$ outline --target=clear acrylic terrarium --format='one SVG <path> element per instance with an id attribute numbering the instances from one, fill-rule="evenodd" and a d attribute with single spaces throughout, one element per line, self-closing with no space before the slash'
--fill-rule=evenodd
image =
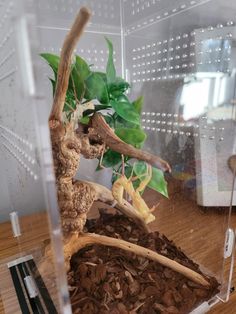
<path id="1" fill-rule="evenodd" d="M 38 54 L 46 52 L 60 54 L 60 48 L 77 12 L 82 5 L 88 6 L 93 14 L 75 53 L 81 56 L 98 71 L 105 71 L 108 53 L 104 36 L 108 37 L 113 43 L 115 52 L 115 63 L 118 73 L 130 83 L 129 98 L 134 99 L 144 95 L 144 106 L 142 114 L 142 125 L 148 136 L 145 149 L 169 161 L 173 173 L 167 176 L 170 199 L 161 200 L 160 208 L 156 211 L 156 219 L 151 228 L 164 234 L 185 252 L 204 272 L 216 278 L 220 283 L 219 293 L 198 307 L 195 313 L 204 313 L 219 301 L 224 302 L 228 300 L 232 277 L 234 233 L 230 218 L 233 205 L 236 205 L 232 172 L 228 166 L 228 158 L 236 154 L 235 123 L 235 76 L 236 70 L 235 47 L 235 0 L 210 0 L 186 1 L 154 0 L 67 0 L 15 0 L 10 1 L 2 0 L 0 4 L 0 115 L 1 179 L 0 232 L 1 243 L 0 254 L 0 288 L 4 313 L 19 313 L 30 307 L 34 313 L 70 313 L 70 303 L 63 258 L 63 252 L 48 124 L 48 117 L 52 102 L 52 92 L 48 77 L 52 73 Z M 45 288 L 46 278 L 38 278 L 34 284 L 30 281 L 42 256 L 42 241 L 51 238 L 51 246 L 55 255 L 54 270 L 57 280 Z M 108 171 L 96 172 L 96 163 L 82 159 L 78 178 L 99 182 L 110 187 L 112 173 Z M 43 308 L 30 302 L 25 295 L 27 290 L 34 298 L 43 299 Z M 145 193 L 147 202 L 159 201 L 155 192 Z M 20 307 L 18 298 L 27 300 Z M 27 279 L 19 282 L 20 275 Z"/>

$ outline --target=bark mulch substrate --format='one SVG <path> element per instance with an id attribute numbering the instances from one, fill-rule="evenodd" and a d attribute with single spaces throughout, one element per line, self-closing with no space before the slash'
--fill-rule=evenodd
<path id="1" fill-rule="evenodd" d="M 81 250 L 71 258 L 71 270 L 68 274 L 71 293 L 71 300 L 73 313 L 77 314 L 81 313 L 86 314 L 133 314 L 137 313 L 142 314 L 163 313 L 188 313 L 199 304 L 216 294 L 218 285 L 217 281 L 213 278 L 210 278 L 211 284 L 211 289 L 205 289 L 168 268 L 149 260 L 121 250 L 98 245 L 93 245 Z M 121 215 L 106 214 L 101 212 L 100 218 L 96 220 L 88 220 L 86 227 L 88 232 L 92 232 L 126 240 L 153 250 L 178 262 L 200 273 L 199 266 L 189 259 L 186 255 L 164 236 L 156 232 L 148 234 L 139 229 L 132 221 Z"/>

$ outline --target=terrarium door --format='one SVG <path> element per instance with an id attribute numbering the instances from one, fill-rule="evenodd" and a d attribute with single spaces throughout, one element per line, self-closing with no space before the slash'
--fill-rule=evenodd
<path id="1" fill-rule="evenodd" d="M 1 93 L 0 112 L 0 135 L 1 183 L 3 187 L 1 191 L 0 236 L 1 245 L 0 262 L 0 309 L 5 313 L 71 313 L 64 267 L 58 211 L 48 128 L 42 91 L 38 88 L 35 73 L 37 66 L 37 61 L 34 54 L 38 55 L 38 50 L 35 23 L 35 15 L 30 14 L 26 1 L 0 1 L 0 21 L 1 25 L 0 38 L 0 89 Z M 43 255 L 43 241 L 51 238 L 51 246 L 56 258 L 52 263 L 52 274 L 56 280 L 50 282 L 38 272 L 38 267 Z"/>
<path id="2" fill-rule="evenodd" d="M 132 94 L 134 98 L 141 94 L 144 95 L 145 103 L 142 118 L 144 128 L 148 133 L 148 142 L 146 147 L 164 157 L 172 165 L 172 178 L 176 180 L 175 193 L 166 206 L 157 216 L 158 224 L 157 229 L 175 239 L 184 250 L 211 273 L 221 280 L 222 286 L 218 299 L 228 300 L 232 270 L 232 263 L 230 268 L 225 268 L 225 261 L 233 261 L 234 227 L 230 220 L 231 210 L 236 201 L 234 178 L 234 170 L 230 165 L 231 156 L 235 156 L 235 61 L 235 19 L 234 15 L 235 5 L 234 1 L 140 1 L 124 1 L 124 14 L 125 62 L 126 74 L 132 83 Z M 163 227 L 161 218 L 169 214 L 167 226 Z M 195 217 L 194 211 L 204 212 L 201 218 Z M 230 242 L 230 254 L 224 252 Z M 168 223 L 175 225 L 172 232 L 169 228 Z M 215 237 L 214 232 L 217 228 L 219 237 Z M 213 219 L 220 213 L 221 219 Z M 181 207 L 185 214 L 180 216 Z M 215 255 L 215 261 L 210 260 Z"/>

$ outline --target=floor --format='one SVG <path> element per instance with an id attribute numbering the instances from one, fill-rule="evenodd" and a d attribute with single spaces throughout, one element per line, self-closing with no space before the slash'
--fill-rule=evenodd
<path id="1" fill-rule="evenodd" d="M 172 182 L 169 186 L 170 199 L 158 198 L 156 192 L 148 191 L 145 197 L 150 205 L 161 202 L 156 211 L 156 221 L 152 224 L 151 228 L 164 234 L 171 239 L 180 247 L 192 258 L 202 266 L 202 269 L 219 277 L 222 269 L 222 250 L 224 242 L 224 232 L 227 221 L 226 216 L 229 208 L 204 208 L 197 206 L 194 200 L 194 195 L 188 191 L 183 192 L 181 182 Z M 8 256 L 12 256 L 17 254 L 18 250 L 25 251 L 33 249 L 39 250 L 42 246 L 43 241 L 48 238 L 48 229 L 44 213 L 38 213 L 33 216 L 25 217 L 21 223 L 23 234 L 20 244 L 12 237 L 10 223 L 4 223 L 0 225 L 0 263 Z M 221 303 L 213 308 L 209 313 L 212 314 L 236 314 L 236 292 L 231 295 L 229 302 L 225 304 Z M 14 291 L 5 287 L 1 294 L 5 300 L 8 310 L 6 313 L 20 313 L 15 301 Z M 2 263 L 0 266 L 1 279 L 1 283 L 8 280 L 7 272 Z M 234 211 L 232 217 L 231 226 L 236 229 L 236 211 Z M 228 276 L 229 263 L 225 262 L 225 276 Z M 0 303 L 0 313 L 5 313 L 1 301 Z M 236 273 L 234 270 L 234 279 L 232 285 L 236 285 Z"/>

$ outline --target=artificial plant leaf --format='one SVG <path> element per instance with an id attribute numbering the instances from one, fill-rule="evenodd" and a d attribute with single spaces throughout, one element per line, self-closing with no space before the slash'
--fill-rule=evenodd
<path id="1" fill-rule="evenodd" d="M 107 75 L 105 73 L 101 72 L 93 72 L 96 74 L 100 76 L 107 85 Z"/>
<path id="2" fill-rule="evenodd" d="M 158 192 L 164 196 L 168 198 L 167 182 L 165 180 L 164 175 L 162 171 L 154 167 L 152 167 L 152 177 L 148 184 L 148 187 Z M 139 161 L 134 164 L 134 171 L 137 176 L 139 176 L 141 181 L 145 179 L 146 178 L 145 174 L 147 173 L 147 165 L 145 162 Z"/>
<path id="3" fill-rule="evenodd" d="M 76 58 L 75 62 L 74 67 L 79 75 L 83 80 L 87 79 L 88 77 L 91 73 L 90 67 L 89 66 L 84 59 L 79 56 L 76 56 Z"/>
<path id="4" fill-rule="evenodd" d="M 143 96 L 140 96 L 138 99 L 133 102 L 133 105 L 137 113 L 141 114 L 144 100 Z"/>
<path id="5" fill-rule="evenodd" d="M 113 118 L 109 115 L 105 115 L 104 118 L 106 122 L 109 126 L 113 128 L 114 126 L 114 122 Z"/>
<path id="6" fill-rule="evenodd" d="M 118 96 L 117 101 L 121 102 L 125 102 L 130 103 L 130 102 L 128 98 L 125 94 L 121 94 L 123 95 L 119 95 L 119 98 Z"/>
<path id="7" fill-rule="evenodd" d="M 53 90 L 53 97 L 55 93 L 56 84 L 56 81 L 50 78 L 48 79 L 51 81 Z"/>
<path id="8" fill-rule="evenodd" d="M 115 82 L 116 78 L 116 70 L 114 65 L 113 54 L 113 45 L 111 41 L 107 38 L 105 37 L 108 47 L 109 52 L 107 64 L 106 69 L 107 80 L 108 84 Z"/>
<path id="9" fill-rule="evenodd" d="M 70 78 L 69 83 L 68 89 L 72 92 L 76 100 L 81 101 L 84 95 L 85 91 L 85 85 L 84 81 L 79 72 L 78 72 L 76 67 L 73 67 Z"/>
<path id="10" fill-rule="evenodd" d="M 52 70 L 53 70 L 54 74 L 57 74 L 60 60 L 60 57 L 56 55 L 48 53 L 41 53 L 40 56 L 47 61 Z"/>
<path id="11" fill-rule="evenodd" d="M 79 56 L 76 56 L 74 64 L 73 63 L 69 84 L 69 89 L 73 91 L 76 97 L 79 101 L 83 98 L 85 91 L 85 83 L 84 81 L 88 78 L 91 73 L 89 66 L 84 59 Z"/>
<path id="12" fill-rule="evenodd" d="M 135 124 L 131 122 L 127 121 L 119 116 L 118 115 L 115 119 L 115 128 L 123 128 L 140 129 L 140 125 Z"/>
<path id="13" fill-rule="evenodd" d="M 140 125 L 135 124 L 126 120 L 119 116 L 115 113 L 113 116 L 113 117 L 115 121 L 115 128 L 129 128 L 133 129 L 138 128 L 139 130 L 140 126 Z M 128 103 L 129 103 L 132 108 L 132 105 L 129 100 L 127 96 L 124 94 L 122 94 L 115 100 L 121 103 L 123 102 Z"/>
<path id="14" fill-rule="evenodd" d="M 112 107 L 118 115 L 124 119 L 125 120 L 133 123 L 137 125 L 141 124 L 140 123 L 140 117 L 139 115 L 130 104 L 131 103 L 123 102 L 116 102 L 118 101 L 111 100 L 110 103 Z"/>
<path id="15" fill-rule="evenodd" d="M 152 167 L 152 178 L 147 186 L 154 190 L 158 192 L 164 196 L 168 198 L 168 194 L 167 183 L 165 180 L 163 172 L 161 170 L 154 167 Z"/>
<path id="16" fill-rule="evenodd" d="M 76 102 L 74 96 L 71 92 L 72 91 L 68 90 L 66 96 L 65 102 L 63 110 L 64 112 L 71 113 L 75 111 L 76 109 Z"/>
<path id="17" fill-rule="evenodd" d="M 129 83 L 128 83 L 123 79 L 119 77 L 115 79 L 115 81 L 109 84 L 109 92 L 112 96 L 116 98 L 120 96 L 130 87 Z"/>
<path id="18" fill-rule="evenodd" d="M 121 159 L 121 154 L 110 149 L 103 155 L 102 163 L 102 167 L 103 166 L 106 168 L 114 167 L 115 166 L 121 162 L 122 158 Z M 98 166 L 97 170 L 98 170 L 102 169 Z"/>
<path id="19" fill-rule="evenodd" d="M 146 163 L 142 161 L 138 161 L 133 164 L 133 168 L 134 174 L 138 177 L 139 177 L 140 182 L 144 180 L 145 178 L 146 180 L 147 172 L 147 165 Z"/>
<path id="20" fill-rule="evenodd" d="M 116 129 L 115 130 L 115 134 L 126 143 L 130 144 L 136 147 L 141 145 L 146 139 L 147 136 L 146 136 L 145 132 L 140 129 L 124 128 L 118 128 Z"/>
<path id="21" fill-rule="evenodd" d="M 79 122 L 82 124 L 86 125 L 89 124 L 90 118 L 89 116 L 85 116 L 81 118 L 80 118 Z"/>
<path id="22" fill-rule="evenodd" d="M 84 84 L 82 79 L 79 73 L 80 73 L 83 68 L 83 66 L 79 65 L 78 67 L 76 63 L 75 63 L 72 68 L 69 84 L 68 89 L 72 91 L 75 94 L 76 98 L 80 100 L 84 92 Z M 53 71 L 55 76 L 55 81 L 56 81 L 59 64 L 60 61 L 60 57 L 56 55 L 48 53 L 42 53 L 41 56 L 42 57 L 46 60 Z M 55 91 L 55 86 L 53 86 L 53 95 Z M 79 60 L 81 59 L 78 56 Z M 52 81 L 51 82 L 54 84 Z"/>
<path id="23" fill-rule="evenodd" d="M 99 100 L 100 103 L 104 104 L 108 104 L 109 100 L 108 94 L 107 87 L 104 81 L 101 77 L 101 76 L 96 73 L 91 73 L 91 74 L 85 81 L 86 88 L 85 95 L 84 97 L 87 99 L 95 99 Z"/>
<path id="24" fill-rule="evenodd" d="M 72 113 L 76 108 L 76 102 L 74 97 L 71 91 L 69 89 L 67 92 L 64 106 L 63 111 L 68 113 L 70 112 Z M 56 85 L 56 81 L 50 78 L 48 79 L 51 81 L 53 89 L 53 94 L 54 96 Z"/>

